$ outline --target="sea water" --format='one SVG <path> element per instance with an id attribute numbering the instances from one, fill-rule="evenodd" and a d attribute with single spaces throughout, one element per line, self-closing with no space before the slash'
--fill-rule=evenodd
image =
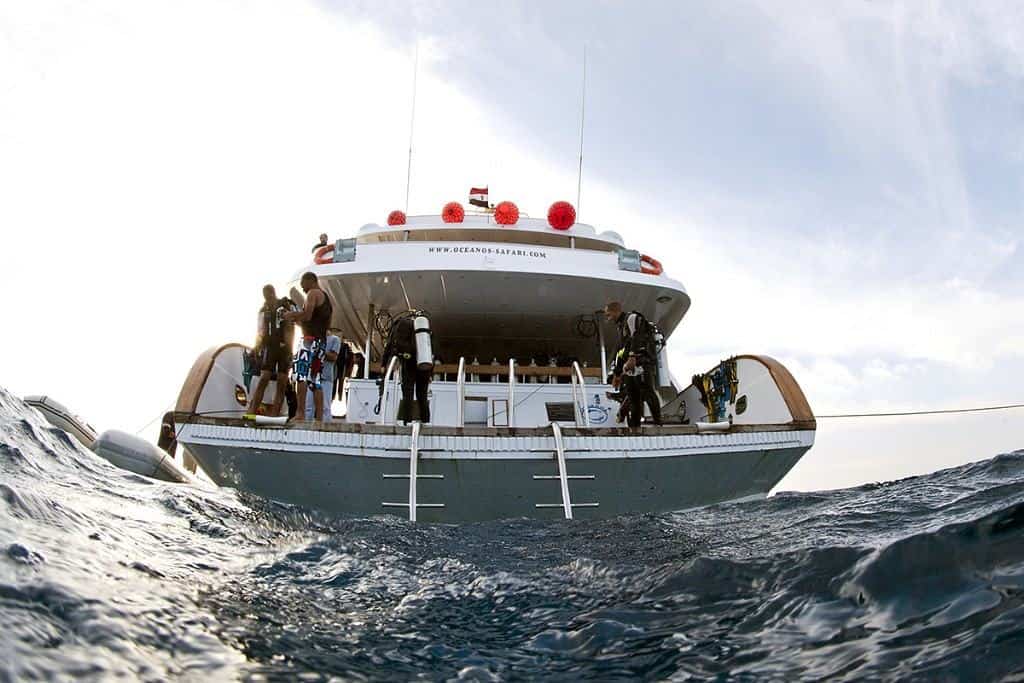
<path id="1" fill-rule="evenodd" d="M 469 525 L 414 525 L 395 517 L 338 518 L 225 490 L 161 483 L 118 470 L 92 454 L 11 395 L 0 389 L 0 679 L 165 679 L 519 680 L 732 679 L 744 680 L 855 679 L 987 680 L 1024 675 L 1024 452 L 1005 454 L 970 465 L 894 482 L 819 493 L 782 493 L 763 501 L 672 514 L 627 516 L 601 521 L 512 520 Z"/>

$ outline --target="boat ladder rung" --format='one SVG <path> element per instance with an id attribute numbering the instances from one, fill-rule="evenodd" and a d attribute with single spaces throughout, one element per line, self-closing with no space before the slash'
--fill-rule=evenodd
<path id="1" fill-rule="evenodd" d="M 534 505 L 537 508 L 560 508 L 564 507 L 564 503 L 538 503 Z M 570 507 L 586 507 L 588 508 L 599 507 L 599 503 L 594 502 L 592 503 L 569 503 Z"/>
<path id="2" fill-rule="evenodd" d="M 410 474 L 406 473 L 401 474 L 382 474 L 382 479 L 410 479 Z M 444 479 L 444 474 L 417 474 L 416 476 L 417 480 L 422 479 Z"/>
<path id="3" fill-rule="evenodd" d="M 418 508 L 442 508 L 446 506 L 442 503 L 417 503 L 414 505 Z M 408 508 L 410 503 L 404 502 L 400 503 L 394 502 L 381 502 L 382 507 L 393 507 Z"/>
<path id="4" fill-rule="evenodd" d="M 566 480 L 595 480 L 597 476 L 593 475 L 566 475 Z M 561 479 L 560 475 L 533 475 L 533 480 L 559 480 Z"/>

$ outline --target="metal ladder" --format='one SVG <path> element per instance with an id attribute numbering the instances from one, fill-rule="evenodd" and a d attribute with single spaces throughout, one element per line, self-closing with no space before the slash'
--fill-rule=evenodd
<path id="1" fill-rule="evenodd" d="M 444 503 L 417 503 L 417 480 L 422 479 L 444 479 L 444 474 L 429 474 L 417 475 L 417 469 L 419 448 L 418 444 L 421 426 L 420 421 L 413 421 L 412 426 L 410 452 L 409 474 L 382 474 L 382 479 L 409 479 L 409 497 L 407 503 L 391 502 L 382 502 L 382 507 L 403 507 L 408 508 L 408 519 L 412 522 L 417 522 L 417 508 L 444 508 Z"/>
<path id="2" fill-rule="evenodd" d="M 599 506 L 598 502 L 586 503 L 571 503 L 568 480 L 596 480 L 596 475 L 571 475 L 567 474 L 564 444 L 560 426 L 553 421 L 551 424 L 555 446 L 555 453 L 559 471 L 558 475 L 533 475 L 533 480 L 560 480 L 562 503 L 536 503 L 535 508 L 553 508 L 562 507 L 566 519 L 573 519 L 573 508 L 580 507 L 595 508 Z"/>

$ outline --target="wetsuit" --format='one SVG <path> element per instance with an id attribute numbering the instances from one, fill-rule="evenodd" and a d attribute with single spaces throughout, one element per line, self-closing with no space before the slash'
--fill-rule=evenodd
<path id="1" fill-rule="evenodd" d="M 284 320 L 283 313 L 294 309 L 291 299 L 283 298 L 273 302 L 265 303 L 260 310 L 260 332 L 261 342 L 256 354 L 260 371 L 268 371 L 274 374 L 288 374 L 292 361 L 291 351 L 293 340 L 294 324 Z"/>
<path id="2" fill-rule="evenodd" d="M 428 397 L 428 386 L 433 372 L 432 368 L 423 370 L 419 369 L 416 357 L 414 320 L 410 314 L 397 319 L 392 325 L 384 351 L 384 363 L 389 363 L 391 357 L 397 357 L 401 367 L 402 403 L 398 416 L 405 424 L 409 424 L 414 391 L 420 421 L 427 424 L 430 420 L 430 413 Z"/>
<path id="3" fill-rule="evenodd" d="M 615 375 L 623 375 L 623 383 L 629 405 L 627 423 L 630 428 L 638 428 L 642 420 L 644 403 L 650 410 L 654 424 L 662 425 L 660 401 L 655 390 L 656 382 L 656 359 L 653 332 L 652 327 L 640 313 L 639 312 L 623 313 L 617 321 L 620 334 L 620 349 L 623 353 L 616 358 Z M 632 371 L 626 372 L 624 366 L 629 357 L 635 357 L 636 366 Z"/>

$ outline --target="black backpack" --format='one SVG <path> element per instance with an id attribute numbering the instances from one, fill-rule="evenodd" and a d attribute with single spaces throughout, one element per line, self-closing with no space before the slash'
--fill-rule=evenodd
<path id="1" fill-rule="evenodd" d="M 392 345 L 395 354 L 405 358 L 409 358 L 414 356 L 416 351 L 414 336 L 415 331 L 413 318 L 410 316 L 403 316 L 394 321 L 391 331 Z"/>

